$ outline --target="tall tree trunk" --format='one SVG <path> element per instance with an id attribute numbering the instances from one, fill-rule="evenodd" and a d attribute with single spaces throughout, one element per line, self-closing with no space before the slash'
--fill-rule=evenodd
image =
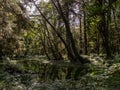
<path id="1" fill-rule="evenodd" d="M 86 13 L 84 9 L 84 54 L 88 55 L 86 54 L 88 54 L 88 50 L 87 45 L 88 47 L 87 43 L 88 41 L 87 38 L 87 28 L 86 17 Z"/>
<path id="2" fill-rule="evenodd" d="M 109 36 L 109 32 L 108 23 L 106 18 L 106 14 L 103 10 L 99 15 L 100 18 L 99 27 L 98 29 L 102 38 L 102 41 L 103 47 L 106 53 L 106 57 L 109 58 L 111 58 L 111 52 L 110 47 Z M 99 1 L 99 6 L 102 7 L 103 7 L 104 3 L 105 3 L 104 0 L 99 0 L 98 3 Z"/>
<path id="3" fill-rule="evenodd" d="M 79 20 L 79 24 L 80 34 L 80 39 L 79 41 L 80 51 L 79 50 L 80 54 L 83 54 L 83 35 L 82 30 L 82 26 L 81 17 Z"/>
<path id="4" fill-rule="evenodd" d="M 83 9 L 84 9 L 83 13 L 84 17 L 83 15 L 84 28 L 83 35 L 84 33 L 84 40 L 83 38 L 84 42 L 84 54 L 86 54 L 87 56 L 88 52 L 88 46 L 87 33 L 87 25 L 86 12 L 86 1 L 83 0 Z M 88 3 L 88 2 L 87 1 L 87 3 Z"/>
<path id="5" fill-rule="evenodd" d="M 69 13 L 70 12 L 67 13 L 62 11 L 65 11 L 63 10 L 62 10 L 61 5 L 58 0 L 55 0 L 55 3 L 54 0 L 51 0 L 53 4 L 58 12 L 59 16 L 62 18 L 64 25 L 65 23 L 66 35 L 66 42 L 64 39 L 59 32 L 60 31 L 57 31 L 55 27 L 51 23 L 41 11 L 39 7 L 36 5 L 34 1 L 33 2 L 36 7 L 41 15 L 42 18 L 50 25 L 52 29 L 57 35 L 63 43 L 64 44 L 68 54 L 68 58 L 69 57 L 71 62 L 78 62 L 82 64 L 87 63 L 88 63 L 88 60 L 85 60 L 79 55 L 78 50 L 76 47 L 75 42 L 72 35 L 69 22 L 69 15 L 68 17 Z M 56 5 L 57 2 L 57 7 Z"/>

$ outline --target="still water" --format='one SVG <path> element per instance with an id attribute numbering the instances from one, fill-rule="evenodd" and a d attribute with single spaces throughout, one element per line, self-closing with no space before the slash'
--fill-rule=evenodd
<path id="1" fill-rule="evenodd" d="M 74 65 L 66 63 L 43 63 L 36 61 L 32 60 L 28 61 L 27 60 L 23 60 L 23 61 L 9 63 L 5 64 L 1 64 L 0 67 L 0 90 L 89 90 L 91 89 L 87 89 L 87 82 L 85 78 L 82 77 L 91 71 L 89 69 L 87 66 Z"/>

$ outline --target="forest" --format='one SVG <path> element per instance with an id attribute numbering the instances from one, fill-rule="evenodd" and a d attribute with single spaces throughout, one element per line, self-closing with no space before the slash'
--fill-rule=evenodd
<path id="1" fill-rule="evenodd" d="M 0 0 L 0 90 L 120 90 L 120 0 Z"/>

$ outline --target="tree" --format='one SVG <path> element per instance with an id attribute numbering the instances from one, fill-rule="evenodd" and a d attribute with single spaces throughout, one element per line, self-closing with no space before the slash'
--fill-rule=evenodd
<path id="1" fill-rule="evenodd" d="M 0 46 L 0 58 L 4 57 L 2 56 L 7 56 L 12 57 L 16 55 L 16 54 L 21 52 L 24 46 L 22 45 L 24 45 L 22 34 L 23 33 L 22 29 L 26 29 L 27 23 L 26 24 L 27 20 L 22 13 L 24 12 L 22 10 L 18 3 L 20 2 L 16 0 L 1 0 L 0 3 L 0 10 L 1 8 L 0 15 L 1 15 L 0 22 L 1 23 L 0 26 L 0 43 L 1 41 Z"/>
<path id="2" fill-rule="evenodd" d="M 34 4 L 38 10 L 43 19 L 49 24 L 47 25 L 50 25 L 52 29 L 57 35 L 64 45 L 67 51 L 68 58 L 72 61 L 70 62 L 76 62 L 85 63 L 86 61 L 79 55 L 78 50 L 76 46 L 75 39 L 74 41 L 73 35 L 71 31 L 70 22 L 70 17 L 69 19 L 70 15 L 70 9 L 72 9 L 71 4 L 72 6 L 73 1 L 69 2 L 70 1 L 65 1 L 51 0 L 51 4 L 53 5 L 58 16 L 64 25 L 65 29 L 66 36 L 66 40 L 62 37 L 58 30 L 53 26 L 52 22 L 49 21 L 49 20 L 45 15 L 39 6 L 33 1 Z M 67 7 L 64 7 L 65 6 Z"/>

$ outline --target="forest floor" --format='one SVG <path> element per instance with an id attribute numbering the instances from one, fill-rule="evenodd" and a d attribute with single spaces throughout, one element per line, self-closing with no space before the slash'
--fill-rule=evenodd
<path id="1" fill-rule="evenodd" d="M 87 64 L 81 67 L 82 66 L 72 64 L 68 61 L 64 62 L 57 62 L 57 61 L 53 63 L 53 61 L 48 61 L 44 56 L 38 58 L 32 57 L 19 60 L 4 61 L 3 63 L 0 63 L 0 89 L 10 88 L 8 89 L 11 90 L 55 90 L 120 90 L 120 57 L 118 56 L 111 60 L 104 60 L 104 59 L 97 56 L 95 56 L 89 57 L 91 62 L 90 64 Z"/>

